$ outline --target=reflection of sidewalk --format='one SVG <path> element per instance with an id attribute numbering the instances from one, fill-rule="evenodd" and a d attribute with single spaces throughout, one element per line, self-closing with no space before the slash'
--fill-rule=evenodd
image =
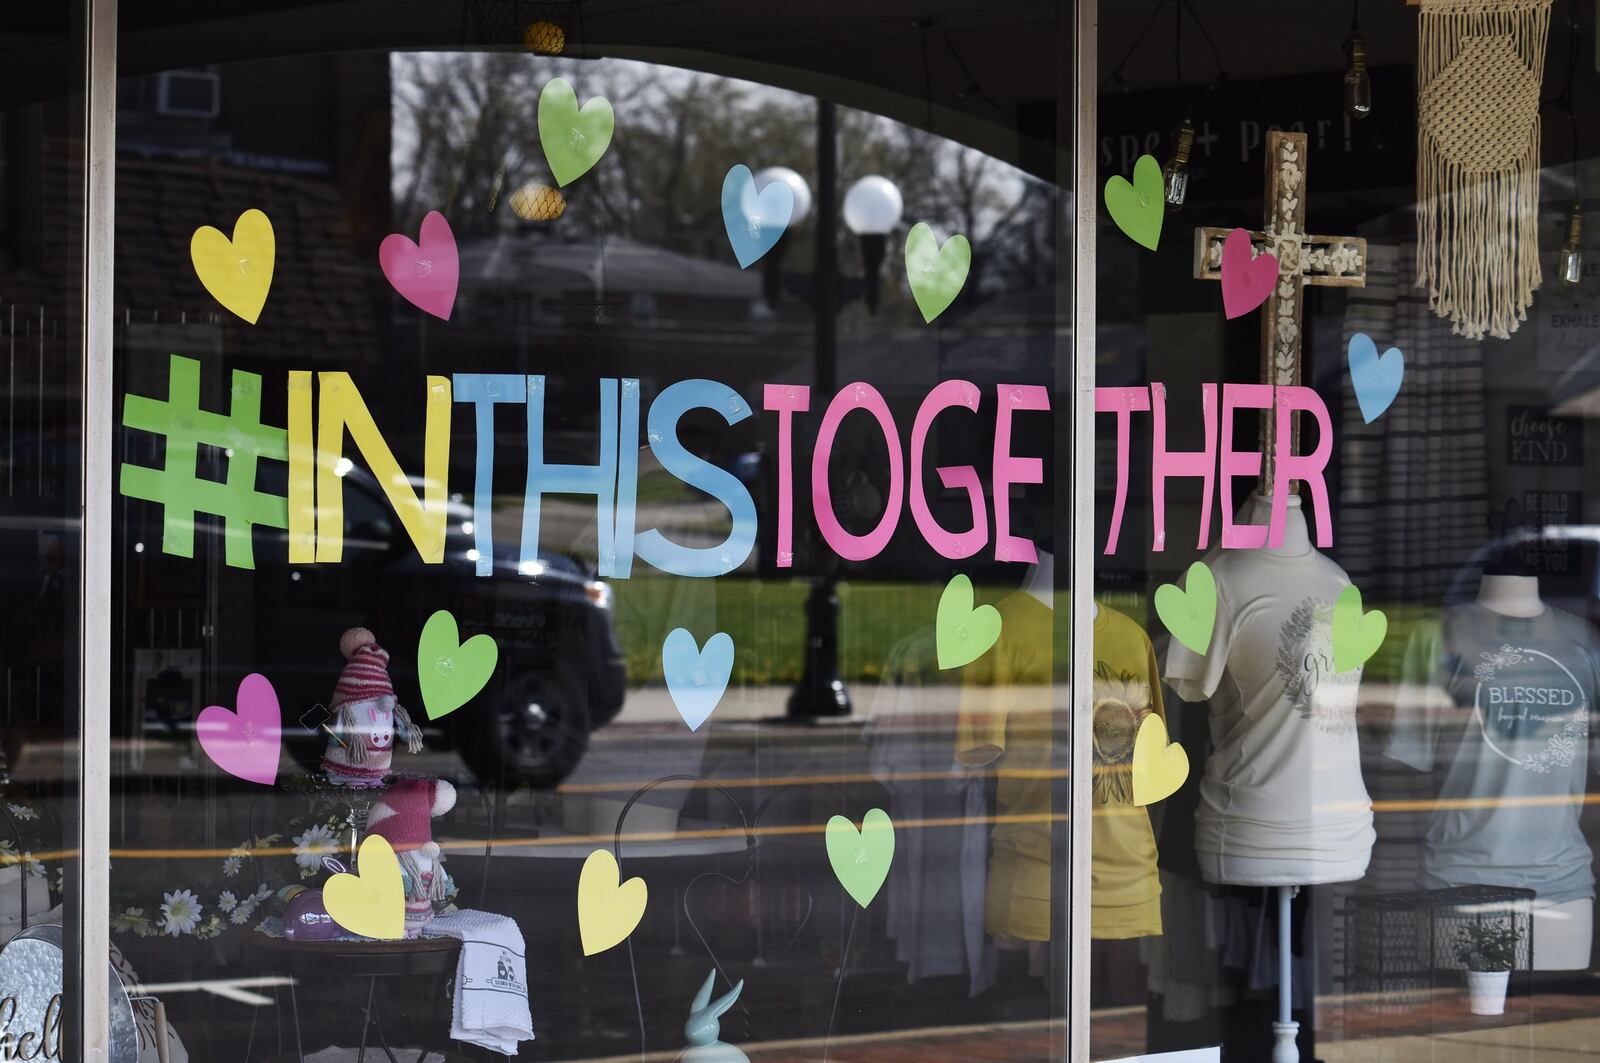
<path id="1" fill-rule="evenodd" d="M 1317 1043 L 1317 1057 L 1325 1063 L 1567 1063 L 1600 1050 L 1600 1018 L 1422 1036 L 1370 1039 L 1339 1043 L 1323 1039 Z M 1060 1058 L 1058 1044 L 1066 1038 L 1061 1024 L 1041 1021 L 987 1024 L 836 1037 L 827 1044 L 827 1058 L 845 1063 L 900 1063 L 921 1059 L 1005 1060 L 1009 1063 L 1049 1063 Z M 824 1057 L 820 1038 L 779 1042 L 749 1042 L 739 1045 L 754 1063 L 819 1063 Z M 674 1050 L 590 1060 L 586 1063 L 668 1063 L 680 1054 Z M 1097 1012 L 1093 1059 L 1109 1059 L 1124 1051 L 1100 1036 L 1101 1013 Z M 1113 1009 L 1112 1023 L 1120 1021 L 1124 1012 L 1135 1010 L 1142 1043 L 1143 1009 Z"/>

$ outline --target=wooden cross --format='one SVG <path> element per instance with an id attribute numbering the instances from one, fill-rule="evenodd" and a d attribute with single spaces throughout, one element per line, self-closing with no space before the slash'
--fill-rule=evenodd
<path id="1" fill-rule="evenodd" d="M 1262 382 L 1274 385 L 1298 385 L 1302 378 L 1302 291 L 1304 286 L 1364 287 L 1366 279 L 1366 241 L 1362 238 L 1307 235 L 1304 228 L 1307 157 L 1307 134 L 1272 130 L 1267 137 L 1265 231 L 1249 231 L 1253 253 L 1272 252 L 1280 263 L 1278 283 L 1261 309 Z M 1202 227 L 1195 230 L 1194 274 L 1197 279 L 1220 280 L 1222 248 L 1230 229 Z M 1260 449 L 1263 455 L 1262 486 L 1272 485 L 1277 418 L 1275 410 L 1266 410 L 1261 417 Z M 1298 445 L 1298 416 L 1292 421 L 1291 449 Z"/>

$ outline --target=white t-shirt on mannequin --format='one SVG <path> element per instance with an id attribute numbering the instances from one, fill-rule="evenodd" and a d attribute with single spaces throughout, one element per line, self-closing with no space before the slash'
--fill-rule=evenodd
<path id="1" fill-rule="evenodd" d="M 1200 788 L 1200 805 L 1196 815 L 1196 848 L 1201 872 L 1209 882 L 1240 885 L 1303 885 L 1356 880 L 1364 876 L 1375 838 L 1370 800 L 1361 777 L 1355 717 L 1360 669 L 1336 675 L 1331 661 L 1331 619 L 1334 601 L 1350 580 L 1339 566 L 1312 549 L 1298 497 L 1290 496 L 1284 545 L 1278 549 L 1215 550 L 1205 558 L 1217 584 L 1217 617 L 1208 653 L 1198 655 L 1173 639 L 1166 662 L 1165 680 L 1185 701 L 1210 701 L 1211 752 Z M 1267 524 L 1271 500 L 1254 493 L 1241 512 L 1240 522 Z"/>

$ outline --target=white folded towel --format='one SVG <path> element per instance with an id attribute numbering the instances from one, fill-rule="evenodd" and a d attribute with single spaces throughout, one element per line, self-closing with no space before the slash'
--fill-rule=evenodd
<path id="1" fill-rule="evenodd" d="M 451 1037 L 509 1056 L 517 1054 L 517 1042 L 534 1039 L 529 1008 L 524 939 L 515 921 L 497 914 L 472 910 L 462 910 L 435 918 L 422 930 L 425 937 L 453 937 L 462 941 L 454 990 Z"/>

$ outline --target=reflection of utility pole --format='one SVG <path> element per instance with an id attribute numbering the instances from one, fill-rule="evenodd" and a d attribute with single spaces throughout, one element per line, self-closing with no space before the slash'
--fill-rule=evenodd
<path id="1" fill-rule="evenodd" d="M 838 215 L 837 178 L 837 134 L 835 104 L 819 97 L 817 116 L 817 147 L 814 302 L 815 374 L 812 410 L 819 412 L 830 401 L 837 386 L 836 353 L 836 316 L 839 304 L 839 276 L 836 242 Z M 788 717 L 798 719 L 850 715 L 853 706 L 838 669 L 839 604 L 832 555 L 819 548 L 814 551 L 815 575 L 806 608 L 807 627 L 803 674 L 787 705 Z"/>

